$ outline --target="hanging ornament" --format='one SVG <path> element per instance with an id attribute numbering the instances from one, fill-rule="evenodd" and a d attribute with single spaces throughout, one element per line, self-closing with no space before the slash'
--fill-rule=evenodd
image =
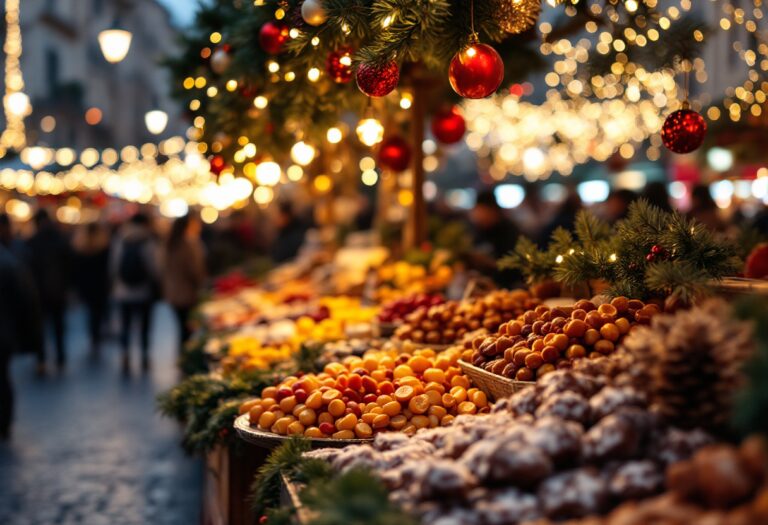
<path id="1" fill-rule="evenodd" d="M 280 54 L 283 50 L 285 44 L 289 38 L 289 28 L 285 23 L 278 21 L 270 21 L 262 26 L 259 33 L 259 43 L 263 50 L 269 54 L 274 55 Z"/>
<path id="2" fill-rule="evenodd" d="M 210 170 L 214 175 L 219 176 L 226 167 L 226 163 L 224 159 L 221 155 L 215 155 L 210 158 Z"/>
<path id="3" fill-rule="evenodd" d="M 329 53 L 326 62 L 326 71 L 330 77 L 337 83 L 348 83 L 352 78 L 353 73 L 352 66 L 352 57 L 353 51 L 351 47 L 342 47 Z"/>
<path id="4" fill-rule="evenodd" d="M 502 83 L 504 76 L 504 66 L 501 57 L 493 47 L 475 41 L 455 55 L 451 61 L 449 69 L 449 81 L 454 91 L 462 97 L 474 99 L 484 98 L 495 92 Z"/>
<path id="5" fill-rule="evenodd" d="M 378 160 L 380 165 L 385 168 L 396 172 L 404 171 L 410 164 L 412 153 L 411 148 L 407 141 L 399 136 L 391 136 L 383 141 L 379 147 Z"/>
<path id="6" fill-rule="evenodd" d="M 500 28 L 506 32 L 513 34 L 517 34 L 522 33 L 532 28 L 535 24 L 539 17 L 541 9 L 541 4 L 540 0 L 498 0 L 495 11 L 497 20 Z"/>
<path id="7" fill-rule="evenodd" d="M 230 52 L 231 48 L 227 45 L 222 45 L 215 50 L 211 56 L 209 61 L 211 69 L 214 73 L 220 75 L 226 72 L 230 65 L 232 60 Z"/>
<path id="8" fill-rule="evenodd" d="M 466 123 L 463 117 L 459 113 L 456 107 L 444 109 L 435 114 L 432 120 L 431 129 L 433 134 L 437 140 L 445 144 L 452 144 L 460 141 L 463 137 L 466 130 Z"/>
<path id="9" fill-rule="evenodd" d="M 312 26 L 319 26 L 326 22 L 327 18 L 327 14 L 320 0 L 305 0 L 301 6 L 301 16 L 306 23 Z"/>
<path id="10" fill-rule="evenodd" d="M 359 89 L 365 94 L 371 97 L 381 97 L 385 96 L 394 90 L 398 86 L 400 72 L 397 63 L 392 61 L 379 65 L 361 63 L 357 70 L 356 81 Z"/>
<path id="11" fill-rule="evenodd" d="M 671 113 L 666 119 L 661 130 L 661 137 L 664 144 L 670 151 L 680 154 L 684 154 L 692 152 L 699 148 L 702 144 L 706 135 L 707 127 L 705 120 L 699 113 L 690 109 L 688 103 L 683 103 L 683 109 Z"/>

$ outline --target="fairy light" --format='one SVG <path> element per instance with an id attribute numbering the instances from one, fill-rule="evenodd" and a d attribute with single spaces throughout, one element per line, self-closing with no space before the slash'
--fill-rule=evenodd
<path id="1" fill-rule="evenodd" d="M 0 136 L 0 157 L 4 156 L 7 149 L 13 149 L 19 152 L 26 144 L 26 137 L 24 119 L 32 110 L 28 97 L 24 92 L 24 82 L 20 65 L 20 59 L 22 52 L 22 38 L 20 24 L 20 0 L 5 0 L 6 36 L 4 50 L 6 54 L 5 67 L 5 95 L 3 101 L 4 110 L 6 121 L 6 128 Z"/>

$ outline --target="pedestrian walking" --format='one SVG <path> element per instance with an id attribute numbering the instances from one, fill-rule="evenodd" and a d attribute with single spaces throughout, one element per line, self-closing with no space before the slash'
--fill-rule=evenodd
<path id="1" fill-rule="evenodd" d="M 77 291 L 87 311 L 91 354 L 95 357 L 99 354 L 104 324 L 109 308 L 109 235 L 99 222 L 91 222 L 81 227 L 76 234 L 73 242 L 74 260 L 74 272 Z"/>
<path id="2" fill-rule="evenodd" d="M 52 328 L 54 339 L 57 368 L 64 368 L 66 361 L 66 350 L 65 346 L 66 330 L 65 316 L 71 275 L 71 253 L 68 241 L 55 221 L 45 209 L 39 209 L 34 217 L 35 233 L 26 241 L 23 251 L 36 288 L 44 319 Z M 42 372 L 45 368 L 45 353 L 41 352 L 38 365 Z"/>
<path id="3" fill-rule="evenodd" d="M 175 219 L 163 251 L 162 280 L 164 296 L 166 300 L 173 308 L 179 324 L 180 336 L 180 348 L 184 346 L 191 334 L 189 323 L 190 312 L 199 300 L 200 292 L 204 282 L 206 273 L 204 248 L 200 238 L 202 226 L 200 221 L 196 216 L 187 215 Z"/>
<path id="4" fill-rule="evenodd" d="M 119 306 L 121 325 L 120 339 L 122 348 L 122 367 L 124 372 L 130 371 L 130 343 L 134 324 L 138 324 L 138 330 L 141 353 L 141 364 L 143 371 L 150 367 L 149 354 L 151 319 L 153 306 L 158 296 L 158 282 L 157 243 L 153 235 L 149 217 L 143 213 L 137 213 L 120 229 L 110 260 L 110 271 L 114 283 L 113 296 Z"/>
<path id="5" fill-rule="evenodd" d="M 11 358 L 14 352 L 32 352 L 39 355 L 43 353 L 42 325 L 37 295 L 28 273 L 23 266 L 6 247 L 0 245 L 0 441 L 9 440 L 13 415 L 13 392 L 9 368 Z"/>

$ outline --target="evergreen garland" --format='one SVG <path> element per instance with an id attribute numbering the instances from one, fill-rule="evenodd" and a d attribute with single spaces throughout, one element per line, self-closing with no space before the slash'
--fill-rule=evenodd
<path id="1" fill-rule="evenodd" d="M 257 394 L 265 387 L 276 383 L 280 375 L 267 371 L 233 374 L 224 378 L 209 374 L 199 374 L 186 378 L 169 391 L 158 396 L 157 403 L 160 413 L 186 425 L 182 444 L 187 453 L 204 453 L 217 444 L 232 437 L 234 420 L 241 402 L 246 398 Z"/>
<path id="2" fill-rule="evenodd" d="M 198 138 L 206 144 L 207 153 L 221 154 L 229 163 L 240 146 L 237 138 L 246 137 L 257 145 L 259 152 L 283 161 L 295 140 L 303 139 L 319 145 L 324 139 L 326 130 L 342 120 L 345 112 L 364 113 L 368 100 L 357 88 L 355 81 L 337 85 L 324 75 L 314 83 L 307 78 L 312 68 L 325 71 L 328 54 L 343 47 L 353 48 L 355 66 L 361 62 L 373 64 L 394 60 L 402 67 L 400 87 L 407 89 L 425 80 L 448 95 L 431 97 L 430 105 L 454 96 L 448 87 L 446 71 L 449 61 L 472 37 L 470 0 L 322 0 L 328 21 L 315 28 L 303 22 L 300 11 L 302 0 L 265 0 L 261 6 L 251 1 L 214 0 L 202 5 L 194 25 L 182 36 L 180 56 L 167 62 L 173 74 L 174 94 L 186 105 L 196 99 L 194 114 L 204 117 L 205 123 Z M 474 28 L 481 41 L 494 44 L 505 62 L 505 83 L 520 82 L 545 65 L 533 30 L 521 35 L 509 35 L 500 29 L 497 17 L 497 0 L 474 0 Z M 577 10 L 577 17 L 559 17 L 548 37 L 564 38 L 581 31 L 586 20 L 593 20 L 617 33 L 623 30 L 659 18 L 659 12 L 642 3 L 635 13 L 630 13 L 614 0 L 604 0 L 603 16 L 598 16 L 588 10 L 585 1 L 569 8 Z M 651 71 L 668 66 L 675 57 L 693 57 L 693 25 L 678 20 L 670 30 L 680 30 L 662 41 L 650 42 L 642 48 L 632 46 L 624 52 Z M 259 31 L 266 22 L 274 22 L 277 10 L 286 12 L 283 21 L 295 30 L 280 56 L 267 55 L 258 43 Z M 207 47 L 210 53 L 224 43 L 231 46 L 231 65 L 223 74 L 214 74 L 200 52 Z M 386 98 L 375 101 L 380 114 L 396 114 L 397 102 Z M 183 90 L 183 80 L 190 78 L 206 78 L 206 86 Z M 594 58 L 604 59 L 599 72 L 607 73 L 616 57 L 614 52 Z M 253 106 L 256 95 L 267 97 L 268 107 L 260 109 Z M 211 44 L 210 35 L 216 31 L 223 36 L 220 44 Z M 280 71 L 270 72 L 266 66 L 269 61 L 278 62 Z M 238 88 L 231 92 L 225 87 L 230 80 L 238 81 Z M 219 92 L 211 98 L 206 93 L 211 85 Z M 610 12 L 620 13 L 619 18 L 605 16 Z"/>
<path id="3" fill-rule="evenodd" d="M 513 251 L 499 261 L 500 268 L 520 270 L 531 285 L 551 278 L 568 286 L 577 286 L 599 279 L 609 284 L 608 295 L 644 299 L 669 297 L 673 303 L 690 304 L 710 291 L 712 282 L 737 273 L 741 265 L 735 246 L 719 238 L 702 225 L 675 212 L 665 212 L 641 199 L 632 204 L 627 218 L 612 228 L 588 211 L 581 211 L 577 217 L 573 235 L 563 229 L 555 232 L 547 249 L 542 251 L 530 240 L 521 237 Z M 658 260 L 649 257 L 655 248 L 660 254 Z"/>

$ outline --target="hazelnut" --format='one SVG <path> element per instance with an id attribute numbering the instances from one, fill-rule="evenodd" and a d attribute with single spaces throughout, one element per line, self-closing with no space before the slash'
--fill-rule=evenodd
<path id="1" fill-rule="evenodd" d="M 564 326 L 564 333 L 569 337 L 583 337 L 587 331 L 589 327 L 585 321 L 578 319 L 573 319 Z"/>
<path id="2" fill-rule="evenodd" d="M 614 346 L 613 342 L 605 339 L 600 339 L 602 340 L 597 341 L 594 346 L 594 350 L 602 354 L 608 354 L 614 351 Z"/>
<path id="3" fill-rule="evenodd" d="M 515 363 L 507 363 L 504 368 L 501 374 L 502 375 L 509 378 L 514 378 L 517 370 L 517 367 L 513 364 Z"/>
<path id="4" fill-rule="evenodd" d="M 527 368 L 521 368 L 516 372 L 515 379 L 519 381 L 533 381 L 534 377 L 533 371 Z"/>
<path id="5" fill-rule="evenodd" d="M 542 350 L 541 355 L 542 359 L 547 363 L 554 363 L 559 359 L 560 355 L 560 351 L 557 347 L 553 346 L 547 346 Z"/>
<path id="6" fill-rule="evenodd" d="M 519 367 L 524 366 L 526 362 L 527 357 L 531 352 L 529 349 L 526 348 L 518 350 L 514 353 L 513 359 L 513 363 Z"/>
<path id="7" fill-rule="evenodd" d="M 544 360 L 541 353 L 536 352 L 532 352 L 527 355 L 525 359 L 525 363 L 526 367 L 534 370 L 538 368 L 543 364 L 544 364 Z"/>
<path id="8" fill-rule="evenodd" d="M 582 300 L 577 301 L 575 305 L 574 306 L 575 309 L 580 309 L 585 311 L 588 312 L 595 310 L 596 308 L 595 304 L 590 301 L 582 299 Z"/>
<path id="9" fill-rule="evenodd" d="M 607 340 L 611 342 L 615 342 L 620 338 L 621 333 L 617 325 L 612 323 L 608 323 L 603 325 L 600 329 L 600 333 L 603 339 Z"/>
<path id="10" fill-rule="evenodd" d="M 622 313 L 626 312 L 629 307 L 629 299 L 623 296 L 619 296 L 612 299 L 610 304 L 615 308 L 618 313 Z"/>
<path id="11" fill-rule="evenodd" d="M 583 345 L 576 344 L 572 344 L 566 351 L 566 357 L 570 359 L 582 358 L 586 356 L 586 350 Z"/>

